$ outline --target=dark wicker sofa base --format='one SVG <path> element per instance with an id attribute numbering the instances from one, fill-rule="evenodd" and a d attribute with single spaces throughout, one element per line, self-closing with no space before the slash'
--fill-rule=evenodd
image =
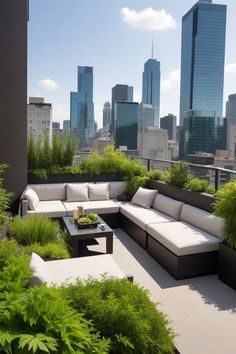
<path id="1" fill-rule="evenodd" d="M 181 256 L 177 256 L 151 236 L 147 234 L 147 250 L 150 255 L 171 274 L 174 278 L 178 280 L 198 276 L 205 275 L 217 273 L 218 269 L 218 251 L 207 252 L 203 253 L 193 254 Z"/>
<path id="2" fill-rule="evenodd" d="M 121 212 L 119 218 L 120 228 L 121 228 L 137 242 L 142 248 L 146 249 L 147 247 L 147 235 L 146 231 L 142 229 L 132 221 L 124 215 Z"/>

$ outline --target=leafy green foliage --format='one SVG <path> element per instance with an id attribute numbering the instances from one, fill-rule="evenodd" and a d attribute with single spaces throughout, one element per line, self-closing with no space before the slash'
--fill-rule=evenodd
<path id="1" fill-rule="evenodd" d="M 96 330 L 104 337 L 111 340 L 111 353 L 173 353 L 173 342 L 174 334 L 167 319 L 164 314 L 157 309 L 155 304 L 151 302 L 146 291 L 135 284 L 130 282 L 125 279 L 120 280 L 104 277 L 101 282 L 92 278 L 85 282 L 79 281 L 73 285 L 68 285 L 62 289 L 62 295 L 70 301 L 73 308 L 80 312 L 84 312 L 85 318 L 91 319 Z"/>
<path id="2" fill-rule="evenodd" d="M 8 209 L 10 205 L 10 199 L 12 195 L 12 194 L 6 191 L 3 187 L 3 178 L 0 178 L 0 233 L 4 222 L 9 219 L 7 212 Z M 8 166 L 5 164 L 0 164 L 0 177 L 4 172 L 5 170 Z"/>
<path id="3" fill-rule="evenodd" d="M 53 133 L 52 146 L 50 145 L 48 133 L 46 131 L 42 140 L 41 136 L 36 143 L 32 134 L 30 134 L 27 148 L 28 160 L 28 168 L 30 173 L 45 178 L 45 174 L 47 176 L 48 172 L 54 168 L 59 169 L 73 164 L 73 158 L 76 151 L 76 145 L 75 136 L 68 134 L 64 134 L 60 137 L 58 133 Z"/>
<path id="4" fill-rule="evenodd" d="M 184 188 L 186 183 L 189 181 L 190 175 L 188 171 L 188 165 L 185 163 L 181 163 L 183 162 L 175 164 L 174 164 L 171 169 L 171 170 L 164 174 L 163 178 L 166 183 L 177 187 L 178 188 Z"/>
<path id="5" fill-rule="evenodd" d="M 162 174 L 162 172 L 160 170 L 156 169 L 149 171 L 148 174 L 150 180 L 161 180 Z"/>
<path id="6" fill-rule="evenodd" d="M 53 338 L 45 335 L 41 333 L 37 333 L 36 335 L 26 334 L 22 334 L 17 337 L 20 338 L 18 346 L 19 349 L 26 350 L 29 352 L 31 351 L 35 353 L 39 350 L 43 352 L 50 353 L 50 351 L 54 352 L 57 351 L 57 347 L 58 347 L 57 341 Z"/>
<path id="7" fill-rule="evenodd" d="M 138 189 L 140 187 L 145 187 L 145 186 L 149 179 L 148 176 L 134 176 L 129 179 L 128 177 L 127 180 L 127 186 L 124 192 L 124 194 L 129 198 L 127 199 L 131 199 Z"/>
<path id="8" fill-rule="evenodd" d="M 70 258 L 70 254 L 69 253 L 68 248 L 64 241 L 60 242 L 59 244 L 59 242 L 55 243 L 51 242 L 42 245 L 38 243 L 34 243 L 30 245 L 24 247 L 24 251 L 29 254 L 33 252 L 37 253 L 41 258 L 46 259 L 66 259 Z"/>
<path id="9" fill-rule="evenodd" d="M 18 257 L 20 255 L 24 254 L 24 252 L 23 248 L 18 245 L 16 241 L 17 240 L 11 239 L 11 240 L 7 238 L 0 240 L 0 269 L 2 269 L 5 265 L 10 256 L 14 257 Z"/>
<path id="10" fill-rule="evenodd" d="M 225 219 L 225 222 L 223 231 L 225 240 L 228 246 L 235 250 L 236 250 L 236 219 L 235 215 L 236 205 L 236 181 L 231 181 L 223 186 L 216 194 L 218 200 L 214 204 L 214 210 L 215 215 L 219 216 Z"/>
<path id="11" fill-rule="evenodd" d="M 79 221 L 81 224 L 85 224 L 88 223 L 88 224 L 92 223 L 97 222 L 97 215 L 93 213 L 89 212 L 91 213 L 89 213 L 85 215 L 83 215 L 79 217 Z"/>
<path id="12" fill-rule="evenodd" d="M 206 180 L 200 180 L 202 179 L 191 177 L 185 185 L 185 189 L 186 188 L 192 191 L 197 192 L 206 192 L 212 194 L 216 193 L 215 192 L 215 190 L 213 186 L 209 185 L 208 181 Z"/>
<path id="13" fill-rule="evenodd" d="M 16 216 L 11 222 L 9 226 L 9 230 L 10 236 L 15 238 L 19 244 L 25 245 L 29 245 L 35 243 L 41 244 L 42 245 L 46 244 L 50 242 L 57 242 L 58 238 L 61 233 L 60 226 L 58 222 L 47 218 L 48 217 L 40 216 L 30 215 L 25 218 L 21 218 L 20 216 Z"/>

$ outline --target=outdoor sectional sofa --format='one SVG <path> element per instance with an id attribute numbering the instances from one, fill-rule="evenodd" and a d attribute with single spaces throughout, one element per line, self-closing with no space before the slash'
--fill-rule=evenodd
<path id="1" fill-rule="evenodd" d="M 72 214 L 75 207 L 81 205 L 88 211 L 96 212 L 112 227 L 120 227 L 135 240 L 173 276 L 178 279 L 207 274 L 216 273 L 218 265 L 218 248 L 222 238 L 223 219 L 215 216 L 208 212 L 160 194 L 157 190 L 152 190 L 140 188 L 130 202 L 118 201 L 126 186 L 126 182 L 93 183 L 82 183 L 35 185 L 28 186 L 22 196 L 21 205 L 22 215 L 35 214 L 42 214 L 51 217 L 60 217 Z M 38 199 L 33 209 L 32 200 L 32 189 L 36 192 Z"/>

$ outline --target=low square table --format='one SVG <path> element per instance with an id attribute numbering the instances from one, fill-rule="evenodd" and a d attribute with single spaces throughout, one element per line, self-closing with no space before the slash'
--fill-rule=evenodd
<path id="1" fill-rule="evenodd" d="M 105 229 L 103 230 L 99 227 L 98 223 L 97 227 L 91 228 L 86 228 L 80 229 L 76 224 L 74 221 L 73 217 L 63 217 L 63 221 L 66 229 L 70 237 L 71 245 L 71 246 L 75 252 L 78 252 L 78 241 L 81 240 L 86 240 L 99 238 L 104 237 L 106 238 L 106 253 L 110 253 L 109 254 L 113 253 L 113 230 L 103 221 L 101 217 L 97 216 L 97 219 L 99 223 L 104 225 Z"/>

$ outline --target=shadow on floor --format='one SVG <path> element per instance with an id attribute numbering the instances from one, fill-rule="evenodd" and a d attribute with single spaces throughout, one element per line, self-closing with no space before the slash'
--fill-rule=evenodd
<path id="1" fill-rule="evenodd" d="M 160 264 L 155 260 L 122 230 L 117 228 L 115 231 L 116 236 L 119 240 L 152 278 L 161 288 L 166 289 L 164 288 L 179 287 L 185 284 L 190 289 L 199 293 L 205 303 L 212 305 L 221 311 L 230 310 L 231 312 L 236 313 L 236 292 L 219 280 L 217 275 L 211 275 L 192 278 L 181 280 L 175 280 L 168 272 L 164 270 Z"/>

